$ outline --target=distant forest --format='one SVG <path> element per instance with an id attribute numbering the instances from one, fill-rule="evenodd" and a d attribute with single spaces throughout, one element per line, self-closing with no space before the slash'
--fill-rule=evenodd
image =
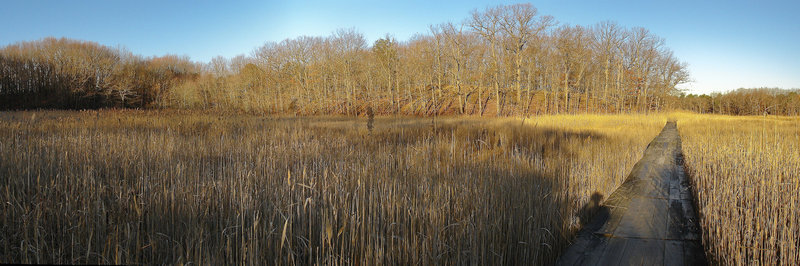
<path id="1" fill-rule="evenodd" d="M 700 113 L 712 113 L 738 115 L 800 115 L 800 89 L 794 89 L 790 90 L 775 88 L 764 88 L 746 89 L 742 88 L 726 93 L 714 93 L 710 95 L 695 95 L 691 94 L 687 95 L 681 94 L 678 98 L 678 108 Z"/>
<path id="2" fill-rule="evenodd" d="M 738 90 L 730 93 L 698 96 L 682 94 L 675 86 L 691 81 L 686 64 L 675 57 L 663 39 L 642 28 L 627 28 L 612 22 L 603 22 L 590 26 L 559 25 L 551 16 L 542 15 L 529 3 L 474 10 L 463 22 L 432 25 L 425 34 L 418 34 L 406 41 L 399 41 L 388 35 L 369 45 L 363 35 L 354 29 L 341 29 L 325 37 L 303 36 L 278 42 L 268 42 L 250 53 L 230 58 L 216 57 L 207 63 L 198 63 L 182 56 L 143 57 L 130 52 L 86 41 L 53 38 L 12 44 L 0 49 L 0 110 L 41 108 L 82 109 L 114 107 L 123 108 L 167 108 L 217 110 L 257 113 L 324 114 L 360 115 L 369 108 L 380 114 L 433 115 L 458 114 L 481 115 L 527 115 L 565 113 L 586 113 L 645 112 L 678 109 L 707 113 L 746 115 L 777 114 L 800 115 L 800 97 L 797 92 L 772 89 Z"/>

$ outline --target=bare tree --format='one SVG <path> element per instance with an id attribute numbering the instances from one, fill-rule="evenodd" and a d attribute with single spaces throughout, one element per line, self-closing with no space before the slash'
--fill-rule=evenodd
<path id="1" fill-rule="evenodd" d="M 501 14 L 502 10 L 499 6 L 492 8 L 487 8 L 482 12 L 475 10 L 471 12 L 471 17 L 467 22 L 468 26 L 488 43 L 488 48 L 490 52 L 492 63 L 490 68 L 493 75 L 493 81 L 497 110 L 497 116 L 502 115 L 502 108 L 500 95 L 499 80 L 500 57 L 498 56 L 497 52 L 499 48 L 499 43 L 501 39 Z"/>
<path id="2" fill-rule="evenodd" d="M 387 82 L 387 87 L 390 91 L 390 102 L 395 113 L 399 110 L 399 103 L 396 98 L 398 86 L 397 72 L 399 61 L 397 45 L 398 45 L 395 39 L 387 35 L 387 36 L 376 41 L 373 47 L 373 52 L 382 68 Z"/>
<path id="3" fill-rule="evenodd" d="M 602 95 L 598 98 L 608 103 L 610 86 L 612 82 L 610 77 L 612 70 L 612 64 L 618 57 L 621 52 L 621 45 L 625 40 L 626 36 L 620 26 L 614 22 L 606 21 L 596 24 L 593 28 L 593 34 L 596 53 L 599 54 L 601 61 L 603 73 L 602 88 Z"/>
<path id="4" fill-rule="evenodd" d="M 500 7 L 500 14 L 499 25 L 505 37 L 505 49 L 511 52 L 514 60 L 513 68 L 515 69 L 514 79 L 517 95 L 517 101 L 520 105 L 522 101 L 522 72 L 522 68 L 523 52 L 528 44 L 550 27 L 556 24 L 552 16 L 538 16 L 538 10 L 529 3 L 524 4 L 516 4 L 509 6 Z"/>

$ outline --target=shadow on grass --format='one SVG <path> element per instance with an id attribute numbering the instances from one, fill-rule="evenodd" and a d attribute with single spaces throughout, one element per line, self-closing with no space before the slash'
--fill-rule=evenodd
<path id="1" fill-rule="evenodd" d="M 282 119 L 278 121 L 256 120 L 244 125 L 229 125 L 228 144 L 203 143 L 216 138 L 197 138 L 215 126 L 189 123 L 185 131 L 160 130 L 126 131 L 132 139 L 147 134 L 172 134 L 164 138 L 146 138 L 155 141 L 172 141 L 185 150 L 164 157 L 164 162 L 151 162 L 145 157 L 106 157 L 97 150 L 66 151 L 59 145 L 30 151 L 31 164 L 0 164 L 2 172 L 15 174 L 20 178 L 37 178 L 24 174 L 28 166 L 47 170 L 42 178 L 79 192 L 102 186 L 99 193 L 76 193 L 68 204 L 58 205 L 58 187 L 21 187 L 24 182 L 1 184 L 14 193 L 18 206 L 10 207 L 4 219 L 19 220 L 33 213 L 42 214 L 49 226 L 10 222 L 0 231 L 5 247 L 0 258 L 10 262 L 27 262 L 33 254 L 18 243 L 31 243 L 28 235 L 41 234 L 36 254 L 52 254 L 41 258 L 41 262 L 74 263 L 117 263 L 114 256 L 122 256 L 121 263 L 224 262 L 269 262 L 278 264 L 351 263 L 380 264 L 552 264 L 572 236 L 570 220 L 578 212 L 581 224 L 603 210 L 597 207 L 604 197 L 597 192 L 583 210 L 574 210 L 575 196 L 563 179 L 572 162 L 577 159 L 576 142 L 604 139 L 600 134 L 562 131 L 509 124 L 487 125 L 481 121 L 442 122 L 406 121 L 396 126 L 380 125 L 380 119 L 372 135 L 366 135 L 359 124 L 337 127 L 314 126 L 309 119 Z M 50 161 L 65 152 L 85 154 L 86 161 Z M 215 147 L 217 154 L 204 154 L 199 147 Z M 132 169 L 103 167 L 109 165 L 130 165 Z M 79 171 L 66 181 L 64 171 Z M 181 164 L 181 172 L 169 167 Z M 51 152 L 56 156 L 35 157 Z M 128 197 L 137 192 L 137 201 Z M 72 227 L 52 226 L 72 223 Z M 76 169 L 73 163 L 88 167 Z M 93 179 L 86 183 L 81 177 Z M 266 148 L 245 149 L 251 146 Z"/>

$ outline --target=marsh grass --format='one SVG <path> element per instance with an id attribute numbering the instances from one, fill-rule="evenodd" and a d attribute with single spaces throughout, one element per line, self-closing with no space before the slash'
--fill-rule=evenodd
<path id="1" fill-rule="evenodd" d="M 741 117 L 680 114 L 678 124 L 683 140 L 686 167 L 696 187 L 696 192 L 704 235 L 704 245 L 714 263 L 724 265 L 800 265 L 800 119 L 785 117 Z"/>
<path id="2" fill-rule="evenodd" d="M 0 262 L 71 264 L 75 263 L 328 264 L 540 264 L 553 262 L 579 228 L 585 204 L 598 195 L 608 195 L 618 186 L 664 123 L 665 116 L 550 116 L 533 119 L 423 118 L 274 117 L 230 116 L 134 111 L 0 113 Z"/>

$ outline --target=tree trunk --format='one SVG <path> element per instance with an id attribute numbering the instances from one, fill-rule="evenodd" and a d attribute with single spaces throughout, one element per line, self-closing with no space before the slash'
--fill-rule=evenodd
<path id="1" fill-rule="evenodd" d="M 522 103 L 522 98 L 521 77 L 521 64 L 522 58 L 518 51 L 517 50 L 516 61 L 516 78 L 515 83 L 516 81 L 517 99 L 517 105 L 521 105 Z"/>
<path id="2" fill-rule="evenodd" d="M 481 117 L 483 114 L 483 110 L 484 110 L 482 101 L 483 93 L 483 88 L 482 84 L 483 78 L 483 72 L 480 73 L 478 84 L 478 98 L 477 103 L 478 101 L 478 107 L 480 115 Z"/>
<path id="3" fill-rule="evenodd" d="M 496 112 L 496 116 L 501 116 L 502 111 L 501 104 L 501 100 L 499 91 L 498 76 L 496 71 L 494 74 L 494 87 L 496 99 L 496 107 L 497 111 Z"/>
<path id="4" fill-rule="evenodd" d="M 563 91 L 564 89 L 564 94 L 565 100 L 564 98 L 565 105 L 564 103 L 565 112 L 568 113 L 570 112 L 569 107 L 570 106 L 569 101 L 569 86 L 568 81 L 569 83 L 568 75 L 568 71 L 564 73 L 564 84 Z"/>

